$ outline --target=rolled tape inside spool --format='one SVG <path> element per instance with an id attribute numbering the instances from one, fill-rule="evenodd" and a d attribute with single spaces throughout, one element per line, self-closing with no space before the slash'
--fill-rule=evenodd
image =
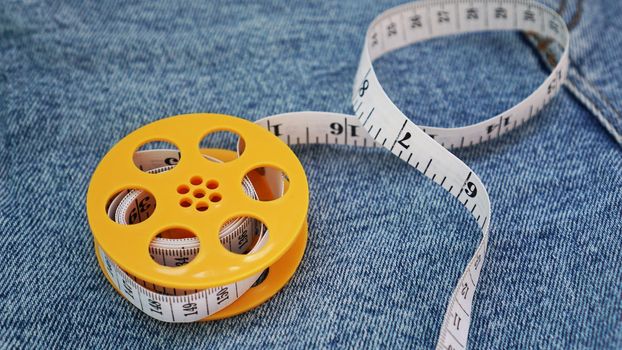
<path id="1" fill-rule="evenodd" d="M 437 349 L 466 349 L 473 310 L 474 297 L 486 253 L 491 217 L 490 203 L 487 191 L 478 176 L 448 150 L 485 142 L 512 130 L 539 113 L 561 88 L 567 76 L 569 60 L 569 34 L 564 21 L 555 11 L 530 0 L 430 0 L 410 3 L 387 10 L 374 19 L 366 33 L 364 46 L 352 91 L 353 116 L 320 112 L 296 112 L 267 117 L 252 123 L 221 115 L 190 115 L 165 119 L 148 125 L 127 136 L 106 155 L 93 175 L 87 198 L 87 209 L 99 260 L 106 276 L 119 292 L 136 306 L 154 318 L 171 322 L 187 322 L 207 318 L 226 317 L 246 310 L 264 301 L 284 285 L 300 262 L 306 240 L 307 185 L 302 168 L 293 154 L 279 139 L 288 145 L 305 144 L 338 144 L 366 147 L 383 147 L 443 188 L 460 202 L 477 223 L 482 233 L 481 241 L 456 284 L 448 302 L 437 343 Z M 455 128 L 418 127 L 390 101 L 377 78 L 371 62 L 384 54 L 417 42 L 440 36 L 488 30 L 520 30 L 552 39 L 551 44 L 559 45 L 561 53 L 550 74 L 534 92 L 505 112 L 476 124 Z M 223 203 L 236 203 L 210 212 L 211 220 L 205 221 L 180 210 L 173 190 L 179 183 L 204 174 L 217 174 L 219 178 L 227 178 Z M 289 175 L 289 188 L 283 200 L 264 203 L 249 198 L 262 183 L 246 184 L 245 174 L 252 166 L 276 165 Z M 190 227 L 199 232 L 200 251 L 189 264 L 174 268 L 157 265 L 147 252 L 158 255 L 162 249 L 182 259 L 193 257 L 182 244 L 164 240 L 148 243 L 162 229 Z M 238 146 L 243 152 L 239 159 L 225 164 L 209 163 L 204 157 L 224 157 L 221 150 L 209 150 L 203 156 L 198 148 L 199 137 L 213 130 L 237 131 L 245 141 Z M 150 175 L 139 170 L 130 162 L 139 143 L 157 139 L 176 143 L 184 157 L 173 170 L 158 156 L 175 154 L 170 150 L 140 153 L 140 158 L 148 160 Z M 137 225 L 122 225 L 132 219 L 132 212 L 147 196 L 140 189 L 154 191 L 158 206 L 149 219 Z M 234 254 L 223 249 L 219 241 L 243 240 L 242 232 L 250 227 L 260 227 L 256 233 L 253 247 L 247 255 Z M 249 221 L 241 221 L 222 228 L 219 238 L 216 233 L 230 216 L 243 214 L 267 221 L 268 231 Z M 273 190 L 285 182 L 271 174 L 262 185 Z M 265 281 L 254 288 L 250 286 L 262 279 L 266 268 L 270 270 Z M 235 297 L 226 294 L 235 289 Z M 190 295 L 177 295 L 182 290 Z M 106 215 L 105 202 L 110 215 Z"/>

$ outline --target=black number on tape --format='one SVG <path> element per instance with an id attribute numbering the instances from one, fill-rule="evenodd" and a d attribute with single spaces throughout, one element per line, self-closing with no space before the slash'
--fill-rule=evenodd
<path id="1" fill-rule="evenodd" d="M 476 258 L 474 266 L 475 270 L 477 270 L 481 261 L 481 256 L 479 253 Z"/>
<path id="2" fill-rule="evenodd" d="M 273 125 L 270 125 L 270 128 L 274 129 L 272 130 L 275 136 L 281 136 L 281 133 L 279 127 L 283 124 L 277 124 Z"/>
<path id="3" fill-rule="evenodd" d="M 412 29 L 418 28 L 423 26 L 422 25 L 421 16 L 417 15 L 413 15 L 415 16 L 410 17 L 411 22 L 410 24 Z"/>
<path id="4" fill-rule="evenodd" d="M 365 92 L 369 87 L 369 83 L 367 79 L 365 79 L 362 84 L 361 88 L 359 90 L 359 96 L 362 97 L 364 96 Z"/>
<path id="5" fill-rule="evenodd" d="M 334 122 L 330 124 L 331 131 L 329 132 L 334 135 L 340 135 L 345 131 L 344 127 L 341 123 L 337 122 Z M 354 137 L 360 137 L 358 136 L 357 131 L 358 125 L 347 125 L 351 127 L 350 128 L 349 132 L 349 136 Z"/>
<path id="6" fill-rule="evenodd" d="M 123 291 L 124 289 L 125 294 L 132 298 L 132 299 L 134 298 L 133 294 L 133 290 L 130 284 L 130 282 L 125 279 L 122 279 Z"/>
<path id="7" fill-rule="evenodd" d="M 461 295 L 462 295 L 464 299 L 466 299 L 468 294 L 469 288 L 469 287 L 467 283 L 464 283 L 461 290 Z"/>
<path id="8" fill-rule="evenodd" d="M 239 236 L 238 241 L 238 250 L 241 251 L 247 245 L 249 241 L 248 236 L 248 231 L 246 230 L 244 230 L 242 234 Z"/>
<path id="9" fill-rule="evenodd" d="M 173 260 L 175 260 L 175 266 L 181 266 L 187 264 L 189 262 L 189 258 L 187 257 L 177 257 Z"/>
<path id="10" fill-rule="evenodd" d="M 181 153 L 178 152 L 178 156 L 177 158 L 171 157 L 165 159 L 164 162 L 167 165 L 174 165 L 178 164 L 178 163 L 181 158 Z"/>
<path id="11" fill-rule="evenodd" d="M 138 211 L 136 207 L 133 207 L 130 213 L 129 220 L 129 224 L 133 224 L 137 222 L 139 218 Z"/>
<path id="12" fill-rule="evenodd" d="M 162 315 L 162 310 L 161 303 L 158 301 L 152 299 L 148 299 L 148 303 L 150 308 L 150 311 Z"/>
<path id="13" fill-rule="evenodd" d="M 553 92 L 554 92 L 557 86 L 557 82 L 556 79 L 553 79 L 549 84 L 547 88 L 547 94 L 549 94 L 549 95 Z"/>
<path id="14" fill-rule="evenodd" d="M 187 317 L 193 315 L 197 315 L 198 313 L 198 311 L 197 304 L 193 302 L 190 302 L 183 305 L 182 308 L 184 312 L 184 316 Z"/>
<path id="15" fill-rule="evenodd" d="M 371 44 L 372 46 L 376 46 L 378 43 L 377 33 L 373 33 L 371 38 L 372 38 Z"/>
<path id="16" fill-rule="evenodd" d="M 106 268 L 111 275 L 113 270 L 111 262 L 106 258 L 104 258 Z"/>
<path id="17" fill-rule="evenodd" d="M 438 11 L 437 15 L 438 17 L 438 23 L 449 23 L 450 21 L 449 12 L 445 11 Z"/>
<path id="18" fill-rule="evenodd" d="M 392 22 L 392 23 L 389 24 L 387 28 L 388 36 L 390 37 L 397 34 L 397 28 L 396 24 Z"/>
<path id="19" fill-rule="evenodd" d="M 467 182 L 465 186 L 465 192 L 468 196 L 473 198 L 474 197 L 477 195 L 477 189 L 474 183 L 470 182 Z"/>
<path id="20" fill-rule="evenodd" d="M 410 132 L 405 132 L 404 135 L 398 142 L 403 148 L 407 149 L 411 146 L 405 142 L 410 139 L 412 136 Z"/>
<path id="21" fill-rule="evenodd" d="M 475 20 L 479 18 L 478 13 L 478 9 L 476 8 L 469 8 L 467 11 L 467 19 L 470 20 Z"/>
<path id="22" fill-rule="evenodd" d="M 497 7 L 495 10 L 495 18 L 500 19 L 507 19 L 507 11 L 505 8 L 501 7 Z"/>
<path id="23" fill-rule="evenodd" d="M 457 331 L 458 330 L 459 330 L 460 323 L 461 319 L 458 315 L 459 314 L 455 313 L 454 318 L 453 324 Z"/>
<path id="24" fill-rule="evenodd" d="M 150 198 L 151 197 L 147 196 L 141 200 L 139 204 L 139 211 L 142 212 L 146 212 L 151 206 L 150 202 Z"/>
<path id="25" fill-rule="evenodd" d="M 227 287 L 223 287 L 217 294 L 217 303 L 220 304 L 223 302 L 224 302 L 229 299 L 229 294 L 228 289 Z"/>
<path id="26" fill-rule="evenodd" d="M 336 135 L 340 135 L 342 132 L 343 134 L 343 125 L 339 124 L 341 123 L 334 122 L 330 124 L 331 132 L 331 134 Z"/>

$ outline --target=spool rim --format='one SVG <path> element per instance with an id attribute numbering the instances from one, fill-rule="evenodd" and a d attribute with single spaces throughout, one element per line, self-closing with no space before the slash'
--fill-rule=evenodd
<path id="1" fill-rule="evenodd" d="M 140 279 L 163 286 L 185 289 L 205 289 L 235 282 L 255 274 L 272 265 L 288 251 L 305 225 L 308 205 L 308 186 L 302 166 L 289 147 L 268 131 L 255 124 L 239 118 L 224 115 L 199 113 L 165 118 L 138 129 L 121 140 L 104 157 L 93 174 L 87 195 L 87 212 L 95 243 L 126 272 Z M 187 220 L 200 225 L 207 224 L 213 232 L 228 219 L 236 216 L 247 216 L 256 218 L 267 224 L 270 234 L 268 242 L 259 252 L 248 255 L 239 255 L 227 251 L 218 243 L 217 231 L 208 240 L 205 233 L 197 234 L 201 245 L 201 250 L 195 259 L 187 265 L 179 267 L 167 267 L 157 264 L 148 255 L 148 244 L 163 226 L 185 228 Z M 219 207 L 211 217 L 216 223 L 187 216 L 162 215 L 164 211 L 170 209 L 171 205 L 161 205 L 162 201 L 173 202 L 174 196 L 157 187 L 163 183 L 173 181 L 172 189 L 181 179 L 188 178 L 201 171 L 219 173 L 223 196 L 231 201 L 230 205 Z M 124 183 L 126 187 L 148 189 L 156 197 L 158 206 L 149 220 L 156 224 L 123 226 L 116 224 L 105 215 L 104 204 L 110 195 L 118 190 L 118 183 Z M 288 191 L 282 198 L 268 202 L 255 201 L 246 196 L 239 185 L 246 172 L 260 166 L 274 166 L 286 172 L 290 180 Z M 130 154 L 142 144 L 154 140 L 163 140 L 173 143 L 180 149 L 182 156 L 177 166 L 168 173 L 158 174 L 158 181 L 137 169 L 131 161 Z M 216 169 L 222 164 L 210 164 L 206 161 L 193 168 L 193 163 L 203 158 L 198 146 L 201 138 L 208 133 L 222 130 L 235 132 L 243 138 L 246 146 L 244 152 L 238 159 L 224 164 L 222 169 Z M 137 241 L 144 246 L 144 254 L 133 252 Z M 132 236 L 137 230 L 133 226 L 149 232 L 138 238 Z M 130 180 L 115 176 L 120 172 L 131 173 Z M 247 209 L 239 210 L 234 203 L 246 205 Z M 162 220 L 171 220 L 164 225 Z M 193 160 L 194 147 L 197 152 Z"/>

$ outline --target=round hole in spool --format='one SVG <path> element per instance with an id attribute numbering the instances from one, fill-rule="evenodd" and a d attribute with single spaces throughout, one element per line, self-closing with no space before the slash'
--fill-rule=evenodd
<path id="1" fill-rule="evenodd" d="M 269 237 L 263 237 L 266 235 L 267 227 L 261 220 L 247 216 L 238 216 L 226 221 L 222 226 L 219 232 L 220 242 L 224 249 L 236 254 L 249 254 L 249 253 L 258 251 L 262 248 L 257 244 L 264 244 Z"/>
<path id="2" fill-rule="evenodd" d="M 200 212 L 204 212 L 204 211 L 208 210 L 209 207 L 207 203 L 205 202 L 198 202 L 196 206 L 196 210 Z"/>
<path id="3" fill-rule="evenodd" d="M 290 184 L 290 180 L 284 171 L 276 167 L 270 166 L 265 166 L 263 167 L 258 167 L 251 170 L 247 173 L 245 178 L 251 179 L 250 180 L 254 186 L 256 194 L 256 198 L 252 198 L 261 201 L 270 201 L 278 199 L 285 195 Z"/>
<path id="4" fill-rule="evenodd" d="M 217 130 L 208 133 L 203 137 L 199 144 L 199 149 L 216 149 L 227 150 L 232 151 L 238 153 L 238 143 L 243 144 L 244 142 L 240 136 L 234 132 L 226 130 Z M 209 158 L 205 158 L 208 160 L 213 162 L 216 160 Z M 239 154 L 241 155 L 244 149 L 240 149 Z M 220 162 L 227 162 L 231 160 L 225 160 L 223 161 L 217 161 Z M 236 158 L 230 159 L 232 160 Z"/>
<path id="5" fill-rule="evenodd" d="M 178 185 L 177 192 L 180 194 L 185 194 L 189 192 L 189 187 L 186 185 L 180 185 L 179 187 Z"/>
<path id="6" fill-rule="evenodd" d="M 192 261 L 199 252 L 200 246 L 197 236 L 190 230 L 183 228 L 171 228 L 158 233 L 152 240 L 149 246 L 149 253 L 152 259 L 157 263 L 163 266 L 174 267 L 182 266 Z"/>
<path id="7" fill-rule="evenodd" d="M 147 189 L 127 189 L 118 192 L 111 196 L 107 202 L 105 208 L 107 214 L 110 219 L 122 225 L 131 225 L 138 224 L 147 220 L 151 217 L 156 208 L 156 199 Z"/>
<path id="8" fill-rule="evenodd" d="M 152 174 L 160 174 L 172 169 L 177 165 L 181 158 L 181 154 L 178 149 L 177 146 L 170 142 L 162 140 L 156 140 L 141 144 L 135 151 L 133 155 L 133 162 L 137 168 L 144 172 Z M 171 155 L 164 160 L 166 165 L 154 163 L 153 159 L 148 155 L 152 152 L 148 151 L 157 151 L 166 151 Z M 166 171 L 156 171 L 158 167 Z"/>
<path id="9" fill-rule="evenodd" d="M 221 201 L 222 199 L 222 198 L 221 194 L 217 193 L 212 193 L 209 198 L 211 202 L 216 203 Z"/>
<path id="10" fill-rule="evenodd" d="M 190 183 L 193 185 L 197 186 L 201 184 L 203 180 L 200 176 L 194 176 L 190 179 Z"/>
<path id="11" fill-rule="evenodd" d="M 179 203 L 181 207 L 182 207 L 186 208 L 191 206 L 192 204 L 192 199 L 188 198 L 182 198 Z"/>

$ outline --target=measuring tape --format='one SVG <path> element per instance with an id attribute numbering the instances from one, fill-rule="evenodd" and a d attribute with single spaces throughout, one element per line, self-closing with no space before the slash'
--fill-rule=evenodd
<path id="1" fill-rule="evenodd" d="M 439 0 L 414 2 L 387 10 L 376 18 L 368 28 L 352 92 L 354 116 L 320 112 L 297 112 L 266 117 L 254 123 L 233 117 L 214 114 L 191 114 L 162 119 L 132 132 L 112 148 L 101 161 L 92 177 L 87 197 L 87 211 L 94 238 L 96 255 L 106 277 L 119 293 L 149 316 L 168 322 L 189 322 L 227 317 L 249 310 L 267 300 L 286 284 L 302 259 L 307 239 L 308 187 L 303 167 L 287 145 L 312 144 L 338 144 L 365 147 L 384 147 L 436 183 L 462 203 L 481 229 L 483 238 L 459 279 L 448 303 L 436 348 L 453 349 L 466 348 L 473 307 L 473 299 L 486 253 L 491 216 L 489 196 L 479 177 L 448 150 L 477 144 L 497 137 L 515 128 L 537 114 L 559 90 L 565 81 L 569 62 L 569 34 L 564 21 L 556 12 L 535 2 L 523 0 Z M 552 39 L 559 46 L 560 56 L 551 73 L 533 93 L 509 110 L 480 123 L 457 128 L 419 127 L 409 120 L 392 102 L 382 88 L 371 63 L 384 54 L 417 42 L 441 36 L 489 30 L 520 30 Z M 231 131 L 240 136 L 236 152 L 219 149 L 199 149 L 199 142 L 205 135 L 217 131 Z M 176 144 L 179 151 L 167 149 L 136 151 L 140 146 L 156 139 Z"/>

